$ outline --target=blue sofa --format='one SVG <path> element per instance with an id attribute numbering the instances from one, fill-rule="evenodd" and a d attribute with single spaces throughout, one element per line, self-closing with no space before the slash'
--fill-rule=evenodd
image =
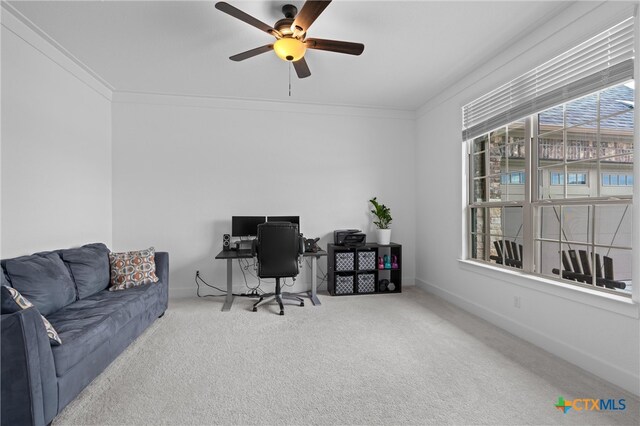
<path id="1" fill-rule="evenodd" d="M 1 260 L 3 285 L 14 287 L 35 306 L 17 312 L 1 315 L 1 425 L 46 425 L 121 353 L 133 341 L 158 318 L 163 315 L 168 305 L 169 264 L 168 252 L 156 252 L 155 259 L 158 282 L 118 291 L 108 291 L 109 279 L 109 250 L 104 244 L 96 243 L 76 248 L 37 253 L 33 255 Z M 60 337 L 62 345 L 51 345 L 41 315 L 49 321 Z"/>

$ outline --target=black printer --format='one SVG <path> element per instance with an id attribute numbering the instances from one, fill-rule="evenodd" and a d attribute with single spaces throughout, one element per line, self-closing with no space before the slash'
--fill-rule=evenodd
<path id="1" fill-rule="evenodd" d="M 348 229 L 344 230 L 334 230 L 334 245 L 343 245 L 347 246 L 356 247 L 364 246 L 366 243 L 366 235 L 357 229 Z"/>

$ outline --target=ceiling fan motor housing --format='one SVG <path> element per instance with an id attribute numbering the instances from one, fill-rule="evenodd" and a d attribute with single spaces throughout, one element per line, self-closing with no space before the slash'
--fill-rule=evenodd
<path id="1" fill-rule="evenodd" d="M 282 8 L 282 12 L 286 18 L 292 19 L 296 16 L 298 11 L 296 6 L 289 4 L 285 4 Z"/>
<path id="2" fill-rule="evenodd" d="M 278 20 L 274 25 L 274 27 L 283 37 L 274 44 L 274 49 L 280 58 L 289 62 L 297 60 L 304 56 L 305 47 L 301 42 L 301 37 L 295 37 L 292 28 L 297 13 L 297 9 L 294 5 L 286 4 L 281 8 L 285 18 Z"/>
<path id="3" fill-rule="evenodd" d="M 281 35 L 287 37 L 287 36 L 291 36 L 293 35 L 293 31 L 291 29 L 292 23 L 293 25 L 294 19 L 292 18 L 284 18 L 274 23 L 274 27 Z"/>

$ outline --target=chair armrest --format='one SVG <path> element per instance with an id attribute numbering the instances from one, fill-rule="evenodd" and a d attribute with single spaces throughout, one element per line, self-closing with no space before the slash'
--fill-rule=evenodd
<path id="1" fill-rule="evenodd" d="M 40 314 L 34 306 L 11 314 L 0 315 L 1 333 L 1 416 L 0 420 L 2 424 L 25 425 L 45 425 L 50 423 L 57 413 L 58 402 L 57 385 L 53 356 L 49 340 Z"/>
<path id="2" fill-rule="evenodd" d="M 566 279 L 573 280 L 589 284 L 591 284 L 594 276 L 590 275 L 582 274 L 564 270 L 562 272 L 562 277 Z M 599 286 L 603 286 L 609 288 L 614 288 L 625 289 L 627 284 L 621 281 L 612 280 L 604 278 L 596 278 L 596 284 Z M 553 274 L 559 274 L 559 268 L 553 268 L 552 271 Z"/>
<path id="3" fill-rule="evenodd" d="M 257 238 L 256 238 L 252 240 L 251 252 L 252 256 L 253 257 L 257 257 L 259 242 Z"/>

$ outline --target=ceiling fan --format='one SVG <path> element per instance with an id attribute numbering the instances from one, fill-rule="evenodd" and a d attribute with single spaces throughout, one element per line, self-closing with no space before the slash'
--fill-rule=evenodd
<path id="1" fill-rule="evenodd" d="M 292 62 L 296 72 L 299 78 L 309 77 L 311 73 L 304 57 L 306 49 L 322 50 L 353 55 L 360 55 L 364 49 L 364 44 L 358 43 L 312 38 L 306 38 L 307 32 L 311 25 L 331 2 L 331 0 L 307 0 L 300 11 L 293 5 L 287 4 L 282 7 L 282 11 L 285 17 L 276 22 L 273 27 L 261 21 L 225 2 L 217 2 L 214 7 L 275 37 L 275 42 L 234 55 L 229 58 L 234 61 L 241 61 L 272 50 L 284 61 Z"/>

